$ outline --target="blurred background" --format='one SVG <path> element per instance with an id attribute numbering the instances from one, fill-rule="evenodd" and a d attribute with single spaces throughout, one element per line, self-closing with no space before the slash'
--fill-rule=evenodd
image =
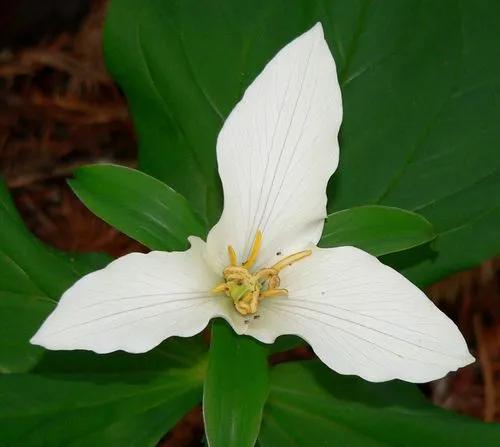
<path id="1" fill-rule="evenodd" d="M 101 251 L 117 256 L 144 248 L 96 218 L 80 203 L 67 186 L 66 180 L 79 165 L 100 162 L 111 162 L 134 167 L 136 158 L 136 141 L 125 98 L 107 73 L 103 60 L 101 34 L 107 2 L 103 0 L 21 0 L 15 1 L 0 1 L 0 175 L 4 178 L 27 225 L 41 239 L 63 250 L 80 251 Z M 463 272 L 429 288 L 427 292 L 443 310 L 455 320 L 466 337 L 478 362 L 441 380 L 425 386 L 424 390 L 435 404 L 487 421 L 500 420 L 500 260 L 492 259 L 474 270 Z M 187 416 L 162 445 L 189 445 L 189 437 L 198 436 L 201 429 L 201 413 L 196 410 Z"/>

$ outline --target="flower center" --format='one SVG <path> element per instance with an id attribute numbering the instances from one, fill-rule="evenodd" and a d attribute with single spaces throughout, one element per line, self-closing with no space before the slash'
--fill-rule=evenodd
<path id="1" fill-rule="evenodd" d="M 288 256 L 278 262 L 272 266 L 267 268 L 263 268 L 255 272 L 251 272 L 261 248 L 262 242 L 262 232 L 258 230 L 251 248 L 250 253 L 246 261 L 240 265 L 238 265 L 236 253 L 232 246 L 228 246 L 229 265 L 223 271 L 224 282 L 216 286 L 212 291 L 216 293 L 224 293 L 232 299 L 236 310 L 243 315 L 253 314 L 257 312 L 260 300 L 267 298 L 279 296 L 286 296 L 289 292 L 283 288 L 279 288 L 280 284 L 280 279 L 279 275 L 280 271 L 298 261 L 312 254 L 311 250 L 302 251 Z"/>

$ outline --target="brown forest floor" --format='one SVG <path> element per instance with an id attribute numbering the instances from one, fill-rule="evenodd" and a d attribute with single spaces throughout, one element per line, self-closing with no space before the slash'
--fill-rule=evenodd
<path id="1" fill-rule="evenodd" d="M 65 180 L 78 165 L 106 161 L 135 166 L 136 142 L 125 100 L 106 72 L 101 49 L 101 34 L 106 0 L 94 0 L 74 33 L 62 32 L 50 38 L 38 39 L 37 43 L 13 50 L 3 50 L 0 54 L 0 174 L 5 178 L 20 211 L 31 230 L 42 239 L 64 250 L 103 251 L 116 256 L 135 250 L 142 250 L 141 246 L 107 225 L 91 214 L 70 191 Z M 478 268 L 458 274 L 428 289 L 429 294 L 441 308 L 458 323 L 478 361 L 474 364 L 427 386 L 425 390 L 435 404 L 487 421 L 500 420 L 500 260 L 489 260 Z M 202 433 L 201 412 L 197 407 L 161 442 L 162 447 L 197 446 Z"/>

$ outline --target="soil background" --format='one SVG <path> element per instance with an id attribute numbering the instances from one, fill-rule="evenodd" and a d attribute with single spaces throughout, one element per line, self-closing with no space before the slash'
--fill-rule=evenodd
<path id="1" fill-rule="evenodd" d="M 116 257 L 132 251 L 145 251 L 144 247 L 109 226 L 89 212 L 70 191 L 66 180 L 78 166 L 91 163 L 110 162 L 134 167 L 136 162 L 136 141 L 125 98 L 106 71 L 102 51 L 102 29 L 106 5 L 106 0 L 19 0 L 15 2 L 0 1 L 0 24 L 2 31 L 0 39 L 0 174 L 8 184 L 17 206 L 31 231 L 43 240 L 63 250 L 80 251 L 103 251 Z M 457 322 L 477 360 L 474 364 L 431 384 L 423 386 L 423 390 L 435 404 L 486 421 L 500 421 L 500 259 L 492 259 L 475 269 L 455 275 L 426 290 L 438 306 Z M 200 408 L 194 408 L 160 443 L 160 447 L 202 446 L 203 432 Z M 300 349 L 281 355 L 273 360 L 280 361 L 313 356 L 308 350 Z"/>

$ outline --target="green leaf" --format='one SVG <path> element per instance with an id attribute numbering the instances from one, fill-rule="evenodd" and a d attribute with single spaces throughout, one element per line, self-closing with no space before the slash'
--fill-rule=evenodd
<path id="1" fill-rule="evenodd" d="M 201 215 L 209 215 L 212 203 L 220 201 L 214 155 L 216 131 L 222 124 L 223 118 L 206 101 L 202 87 L 197 85 L 195 72 L 175 24 L 169 17 L 175 18 L 175 11 L 184 5 L 177 2 L 142 2 L 140 7 L 132 0 L 112 2 L 108 11 L 108 18 L 105 31 L 105 50 L 109 65 L 113 67 L 113 74 L 127 94 L 131 111 L 134 118 L 135 129 L 139 137 L 139 165 L 140 169 L 162 180 L 189 199 Z"/>
<path id="2" fill-rule="evenodd" d="M 160 181 L 139 171 L 124 167 L 106 164 L 81 167 L 75 173 L 75 178 L 69 182 L 73 190 L 86 206 L 95 214 L 114 227 L 152 249 L 168 251 L 186 249 L 188 245 L 187 237 L 193 235 L 204 236 L 205 232 L 204 226 L 195 215 L 185 198 Z"/>
<path id="3" fill-rule="evenodd" d="M 336 374 L 317 361 L 281 364 L 272 370 L 270 395 L 266 405 L 259 442 L 260 447 L 289 446 L 302 447 L 319 445 L 360 446 L 401 446 L 410 447 L 450 445 L 460 447 L 474 447 L 480 445 L 498 445 L 500 441 L 500 424 L 486 424 L 434 407 L 426 401 L 415 385 L 397 381 L 376 384 L 364 381 L 360 378 Z"/>
<path id="4" fill-rule="evenodd" d="M 221 201 L 216 172 L 215 148 L 216 138 L 224 120 L 240 98 L 244 90 L 280 48 L 318 21 L 322 22 L 328 42 L 335 56 L 341 85 L 345 115 L 340 137 L 341 157 L 339 169 L 329 187 L 329 212 L 362 205 L 377 204 L 408 209 L 419 213 L 432 223 L 439 236 L 433 249 L 418 250 L 395 261 L 410 278 L 424 284 L 476 264 L 500 251 L 500 160 L 496 143 L 500 140 L 500 59 L 490 56 L 496 53 L 498 4 L 485 0 L 475 2 L 418 0 L 373 2 L 369 0 L 303 0 L 247 1 L 215 0 L 204 5 L 202 15 L 197 0 L 144 0 L 139 9 L 133 0 L 115 1 L 111 3 L 106 25 L 105 52 L 109 68 L 127 95 L 140 141 L 140 167 L 169 184 L 192 202 L 195 209 L 213 223 L 219 214 Z"/>
<path id="5" fill-rule="evenodd" d="M 212 326 L 212 336 L 208 369 L 204 385 L 203 406 L 206 436 L 211 447 L 223 447 L 227 446 L 252 447 L 255 443 L 259 432 L 262 415 L 262 411 L 268 392 L 268 381 L 267 348 L 252 338 L 238 335 L 222 320 L 216 320 Z"/>
<path id="6" fill-rule="evenodd" d="M 290 350 L 306 344 L 306 342 L 299 337 L 294 335 L 282 335 L 277 338 L 275 342 L 269 346 L 269 353 L 274 354 Z"/>
<path id="7" fill-rule="evenodd" d="M 416 250 L 413 255 L 400 254 L 408 266 L 403 272 L 419 284 L 427 284 L 454 272 L 474 265 L 500 251 L 500 233 L 494 230 L 500 224 L 500 161 L 497 144 L 500 134 L 498 123 L 500 116 L 500 60 L 490 60 L 496 50 L 495 41 L 497 34 L 494 15 L 500 12 L 500 5 L 485 1 L 469 2 L 449 0 L 438 2 L 368 2 L 360 4 L 351 34 L 344 40 L 346 51 L 340 66 L 345 115 L 341 136 L 342 148 L 340 170 L 330 189 L 332 210 L 370 203 L 399 207 L 418 212 L 430 221 L 439 235 L 432 250 Z M 339 24 L 332 4 L 332 19 Z M 341 53 L 341 46 L 337 45 L 337 53 Z"/>
<path id="8" fill-rule="evenodd" d="M 82 256 L 71 254 L 63 254 L 47 247 L 39 241 L 26 229 L 11 200 L 4 184 L 0 181 L 0 311 L 2 317 L 2 324 L 0 328 L 0 372 L 24 372 L 35 364 L 44 350 L 29 344 L 29 340 L 44 319 L 53 308 L 59 296 L 81 276 L 91 270 L 103 267 L 109 260 L 108 256 L 95 254 Z"/>
<path id="9" fill-rule="evenodd" d="M 154 447 L 165 433 L 179 420 L 181 416 L 199 402 L 206 361 L 196 338 L 190 341 L 173 339 L 147 354 L 136 356 L 120 353 L 103 356 L 87 352 L 51 352 L 36 370 L 28 374 L 11 374 L 0 376 L 0 428 L 2 447 L 35 447 L 58 446 L 84 447 L 91 446 L 109 446 Z"/>
<path id="10" fill-rule="evenodd" d="M 328 216 L 319 245 L 323 247 L 334 247 L 351 245 L 364 250 L 376 256 L 405 250 L 428 242 L 436 237 L 432 226 L 427 220 L 415 213 L 396 208 L 380 206 L 361 206 L 333 213 Z"/>

